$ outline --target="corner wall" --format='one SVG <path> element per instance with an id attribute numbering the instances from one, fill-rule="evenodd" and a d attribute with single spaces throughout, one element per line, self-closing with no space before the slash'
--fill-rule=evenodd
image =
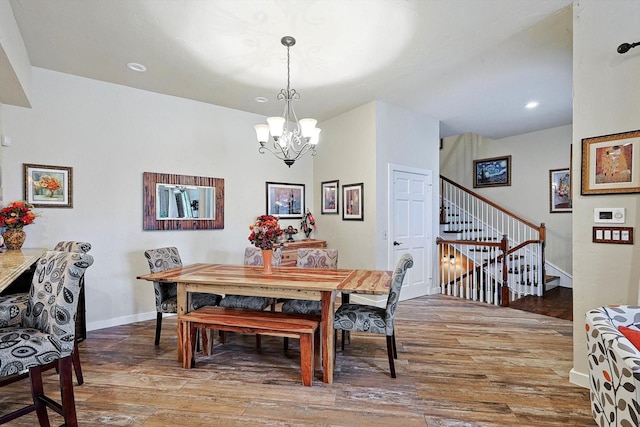
<path id="1" fill-rule="evenodd" d="M 638 23 L 640 19 L 640 2 L 625 0 L 612 0 L 604 2 L 597 0 L 574 1 L 574 59 L 573 63 L 574 97 L 573 128 L 573 177 L 580 177 L 581 171 L 582 139 L 640 129 L 638 101 L 640 97 L 640 49 L 636 48 L 623 55 L 617 54 L 616 47 L 623 42 L 634 42 L 638 40 Z M 634 245 L 592 244 L 593 209 L 597 207 L 621 207 L 626 209 L 626 226 L 634 227 L 636 236 L 640 232 L 638 213 L 640 206 L 640 194 L 618 195 L 613 194 L 581 196 L 579 182 L 576 178 L 573 190 L 574 213 L 573 218 L 573 248 L 574 286 L 573 317 L 574 364 L 570 379 L 577 384 L 588 387 L 588 371 L 586 339 L 584 325 L 585 312 L 593 308 L 611 304 L 638 304 L 640 273 L 640 240 L 636 237 Z"/>

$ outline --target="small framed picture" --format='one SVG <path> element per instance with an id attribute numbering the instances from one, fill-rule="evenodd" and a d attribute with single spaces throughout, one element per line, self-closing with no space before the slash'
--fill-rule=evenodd
<path id="1" fill-rule="evenodd" d="M 305 184 L 296 184 L 272 182 L 266 182 L 266 214 L 273 215 L 283 219 L 292 218 L 302 218 L 305 207 Z"/>
<path id="2" fill-rule="evenodd" d="M 24 200 L 39 208 L 73 208 L 72 177 L 72 167 L 27 164 L 23 164 L 24 174 Z"/>
<path id="3" fill-rule="evenodd" d="M 355 220 L 364 221 L 364 191 L 364 183 L 358 183 L 356 184 L 342 185 L 343 200 L 342 219 L 345 220 Z"/>
<path id="4" fill-rule="evenodd" d="M 327 181 L 321 183 L 321 214 L 339 214 L 339 180 L 334 181 Z"/>
<path id="5" fill-rule="evenodd" d="M 511 155 L 506 156 L 475 160 L 473 161 L 474 173 L 474 188 L 478 188 L 504 186 L 511 186 Z"/>
<path id="6" fill-rule="evenodd" d="M 557 169 L 549 171 L 550 191 L 550 213 L 555 213 L 572 212 L 571 186 L 571 178 L 570 169 L 566 168 L 567 169 Z"/>
<path id="7" fill-rule="evenodd" d="M 640 130 L 629 132 L 582 139 L 582 178 L 581 195 L 587 195 L 635 193 L 640 193 Z"/>

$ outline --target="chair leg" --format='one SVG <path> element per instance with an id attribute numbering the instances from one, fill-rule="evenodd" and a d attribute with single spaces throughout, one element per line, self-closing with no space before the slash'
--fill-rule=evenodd
<path id="1" fill-rule="evenodd" d="M 394 358 L 397 359 L 397 348 L 395 336 L 395 331 L 392 336 L 393 338 L 393 348 Z"/>
<path id="2" fill-rule="evenodd" d="M 396 374 L 395 370 L 393 352 L 394 354 L 393 343 L 394 339 L 393 336 L 386 336 L 387 346 L 387 350 L 390 368 L 391 377 L 396 379 Z"/>
<path id="3" fill-rule="evenodd" d="M 257 334 L 256 335 L 256 348 L 261 348 L 261 335 Z"/>
<path id="4" fill-rule="evenodd" d="M 73 387 L 72 374 L 72 358 L 68 357 L 65 357 L 59 360 L 60 372 L 60 382 L 62 414 L 64 418 L 66 427 L 78 427 L 76 412 Z"/>
<path id="5" fill-rule="evenodd" d="M 344 351 L 345 347 L 345 342 L 346 330 L 342 330 L 341 333 L 341 350 Z"/>
<path id="6" fill-rule="evenodd" d="M 40 365 L 29 369 L 29 374 L 31 385 L 32 398 L 34 403 L 35 409 L 39 422 L 40 426 L 45 427 L 50 427 L 46 405 L 41 399 L 44 395 L 44 390 Z M 62 381 L 62 376 L 60 376 L 60 380 Z"/>
<path id="7" fill-rule="evenodd" d="M 163 317 L 161 312 L 157 312 L 156 326 L 155 341 L 155 346 L 159 345 L 160 340 L 160 336 L 162 324 L 162 317 Z"/>
<path id="8" fill-rule="evenodd" d="M 82 385 L 84 383 L 79 354 L 78 343 L 77 339 L 74 342 L 74 349 L 72 354 L 72 358 L 73 366 L 75 373 L 78 385 Z"/>
<path id="9" fill-rule="evenodd" d="M 288 337 L 284 337 L 283 342 L 283 346 L 284 352 L 286 352 L 288 351 L 289 341 Z"/>

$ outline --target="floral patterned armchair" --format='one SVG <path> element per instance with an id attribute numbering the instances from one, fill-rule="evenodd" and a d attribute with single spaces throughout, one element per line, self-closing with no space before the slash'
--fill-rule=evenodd
<path id="1" fill-rule="evenodd" d="M 156 321 L 155 345 L 159 345 L 163 315 L 165 313 L 177 313 L 177 284 L 173 283 L 153 282 L 157 314 Z M 151 273 L 164 271 L 183 266 L 177 247 L 165 247 L 156 249 L 146 250 L 144 254 L 148 262 Z M 214 306 L 218 304 L 221 298 L 220 295 L 204 293 L 190 293 L 191 309 L 194 310 L 204 306 Z"/>
<path id="2" fill-rule="evenodd" d="M 48 425 L 47 406 L 61 412 L 65 420 L 65 425 L 77 426 L 72 379 L 72 360 L 75 347 L 75 318 L 80 290 L 80 281 L 86 269 L 93 264 L 93 259 L 90 255 L 70 252 L 48 251 L 38 260 L 21 326 L 13 326 L 0 329 L 0 340 L 3 344 L 0 349 L 0 386 L 9 384 L 28 375 L 31 381 L 33 404 L 0 417 L 0 424 L 35 410 L 41 425 Z M 54 367 L 58 368 L 60 380 L 61 405 L 44 394 L 41 371 Z"/>
<path id="3" fill-rule="evenodd" d="M 385 308 L 356 304 L 342 304 L 336 311 L 334 318 L 334 329 L 338 330 L 364 332 L 386 335 L 387 343 L 387 350 L 390 368 L 390 373 L 392 378 L 396 378 L 394 359 L 397 359 L 397 353 L 394 324 L 395 314 L 402 286 L 407 269 L 413 267 L 413 257 L 409 254 L 404 254 L 399 261 L 394 271 Z"/>
<path id="4" fill-rule="evenodd" d="M 631 427 L 640 425 L 640 352 L 617 327 L 624 326 L 640 331 L 640 306 L 627 306 L 621 305 L 596 308 L 586 313 L 587 354 L 588 358 L 591 406 L 593 416 L 596 422 L 600 427 L 609 426 Z"/>

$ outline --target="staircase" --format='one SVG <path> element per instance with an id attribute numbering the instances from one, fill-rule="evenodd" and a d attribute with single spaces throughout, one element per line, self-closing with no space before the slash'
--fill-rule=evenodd
<path id="1" fill-rule="evenodd" d="M 545 290 L 544 251 L 546 230 L 544 224 L 536 225 L 522 218 L 477 194 L 440 175 L 440 236 L 436 241 L 439 247 L 440 261 L 439 277 L 441 293 L 467 299 L 485 302 L 497 305 L 508 306 L 509 302 L 527 295 L 542 296 Z"/>

